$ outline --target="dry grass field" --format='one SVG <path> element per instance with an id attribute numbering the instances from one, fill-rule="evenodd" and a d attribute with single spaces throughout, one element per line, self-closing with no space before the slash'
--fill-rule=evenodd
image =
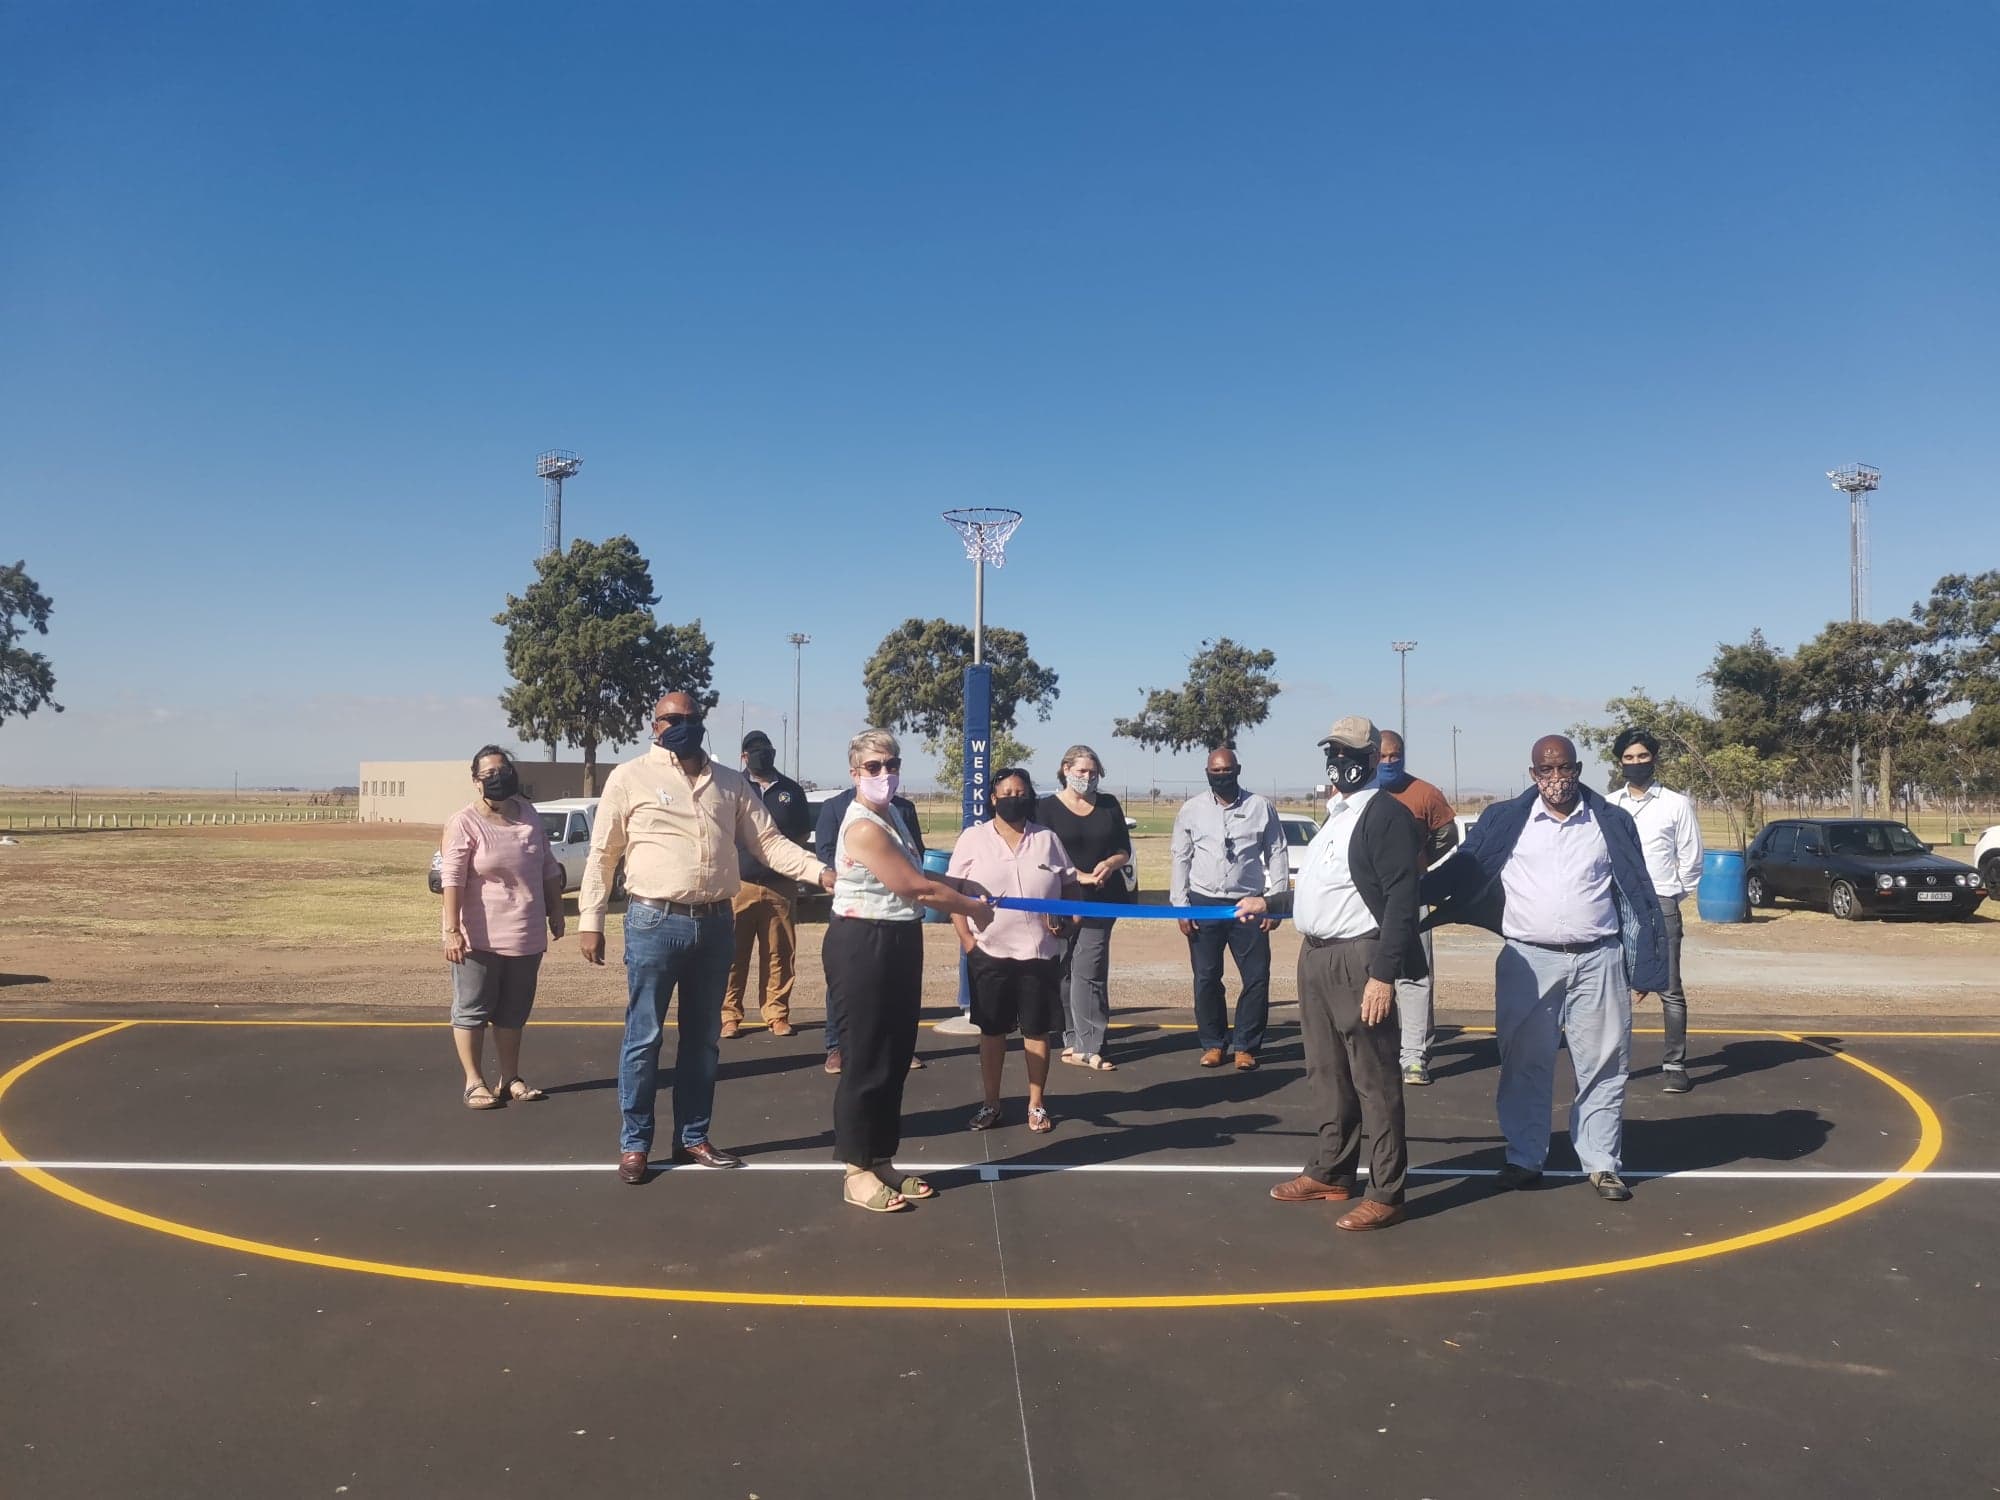
<path id="1" fill-rule="evenodd" d="M 446 990 L 436 935 L 439 903 L 423 882 L 438 830 L 405 824 L 281 825 L 21 833 L 0 855 L 8 911 L 0 937 L 0 1004 L 18 1012 L 54 1002 L 284 1005 L 315 1013 L 363 1004 L 436 1007 Z M 1690 926 L 1688 983 L 1697 1005 L 1732 1014 L 2000 1014 L 2000 907 L 1990 903 L 1978 919 L 1961 923 L 1839 923 L 1823 913 L 1787 909 L 1735 927 Z M 1114 933 L 1114 1003 L 1123 1007 L 1188 1005 L 1185 943 L 1170 923 L 1129 921 Z M 1447 929 L 1437 938 L 1441 1008 L 1472 1020 L 1489 1004 L 1491 937 L 1466 929 Z M 559 946 L 545 967 L 542 1004 L 615 1013 L 624 997 L 616 964 L 620 917 L 610 917 L 614 966 L 590 970 L 577 959 L 573 937 Z M 797 1010 L 809 1018 L 820 1008 L 819 925 L 803 925 Z M 956 956 L 948 928 L 928 930 L 932 1001 L 946 1003 Z M 1143 889 L 1156 894 L 1165 884 L 1167 841 L 1162 833 L 1142 833 L 1137 841 Z M 1274 999 L 1288 1000 L 1297 938 L 1288 923 L 1275 935 Z"/>

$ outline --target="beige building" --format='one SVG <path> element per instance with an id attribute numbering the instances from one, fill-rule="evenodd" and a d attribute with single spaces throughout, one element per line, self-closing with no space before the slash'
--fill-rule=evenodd
<path id="1" fill-rule="evenodd" d="M 359 770 L 358 821 L 389 822 L 441 825 L 472 800 L 474 794 L 468 759 L 446 761 L 361 762 Z M 535 802 L 583 795 L 584 769 L 583 762 L 550 762 L 523 758 L 517 761 L 524 795 Z M 618 760 L 599 760 L 597 776 L 599 789 Z"/>

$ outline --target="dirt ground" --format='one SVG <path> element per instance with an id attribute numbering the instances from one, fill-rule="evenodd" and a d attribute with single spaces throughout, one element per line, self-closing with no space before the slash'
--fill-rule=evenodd
<path id="1" fill-rule="evenodd" d="M 314 1014 L 360 1004 L 440 1008 L 449 990 L 435 938 L 438 900 L 422 884 L 435 829 L 387 825 L 270 827 L 35 834 L 0 850 L 6 916 L 0 919 L 0 1006 L 22 1014 L 48 1004 L 296 1005 Z M 1732 927 L 1690 921 L 1685 954 L 1686 986 L 1696 1013 L 1751 1017 L 1906 1016 L 2000 1017 L 2000 905 L 1989 902 L 1977 919 L 1954 923 L 1838 922 L 1826 914 L 1787 908 Z M 1113 933 L 1113 1004 L 1136 1009 L 1190 1004 L 1186 942 L 1169 922 L 1129 921 Z M 1492 935 L 1449 927 L 1436 940 L 1439 1012 L 1451 1020 L 1476 1021 L 1491 1008 Z M 624 1001 L 614 914 L 611 965 L 599 971 L 582 964 L 572 930 L 545 964 L 539 1004 L 556 1009 L 615 1013 Z M 803 922 L 794 1012 L 805 1020 L 821 1015 L 820 923 Z M 928 929 L 929 1002 L 945 1005 L 955 988 L 955 948 L 948 928 Z M 1299 938 L 1288 923 L 1274 935 L 1273 999 L 1290 1002 Z M 1151 887 L 1163 851 L 1142 847 L 1142 879 Z"/>

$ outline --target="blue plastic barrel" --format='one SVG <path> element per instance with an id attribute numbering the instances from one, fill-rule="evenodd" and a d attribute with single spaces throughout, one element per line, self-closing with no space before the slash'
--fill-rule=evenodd
<path id="1" fill-rule="evenodd" d="M 950 855 L 948 851 L 928 850 L 924 853 L 922 860 L 923 870 L 930 875 L 943 875 L 948 873 Z M 934 908 L 925 907 L 923 911 L 923 921 L 933 923 L 944 923 L 950 920 L 947 914 Z"/>
<path id="2" fill-rule="evenodd" d="M 1709 850 L 1704 855 L 1703 871 L 1697 890 L 1697 908 L 1702 921 L 1708 923 L 1737 923 L 1749 920 L 1746 886 L 1747 872 L 1745 857 L 1741 850 Z"/>

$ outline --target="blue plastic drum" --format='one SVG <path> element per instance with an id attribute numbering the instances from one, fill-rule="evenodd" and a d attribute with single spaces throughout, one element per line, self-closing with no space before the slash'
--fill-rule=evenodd
<path id="1" fill-rule="evenodd" d="M 948 851 L 926 850 L 922 858 L 922 865 L 926 874 L 940 876 L 948 873 L 950 855 Z M 947 914 L 934 908 L 924 907 L 922 920 L 929 923 L 946 923 L 950 920 Z"/>
<path id="2" fill-rule="evenodd" d="M 1708 923 L 1737 923 L 1747 921 L 1749 915 L 1746 889 L 1747 871 L 1745 856 L 1741 850 L 1710 850 L 1704 854 L 1703 871 L 1697 890 L 1697 908 L 1702 921 Z"/>

